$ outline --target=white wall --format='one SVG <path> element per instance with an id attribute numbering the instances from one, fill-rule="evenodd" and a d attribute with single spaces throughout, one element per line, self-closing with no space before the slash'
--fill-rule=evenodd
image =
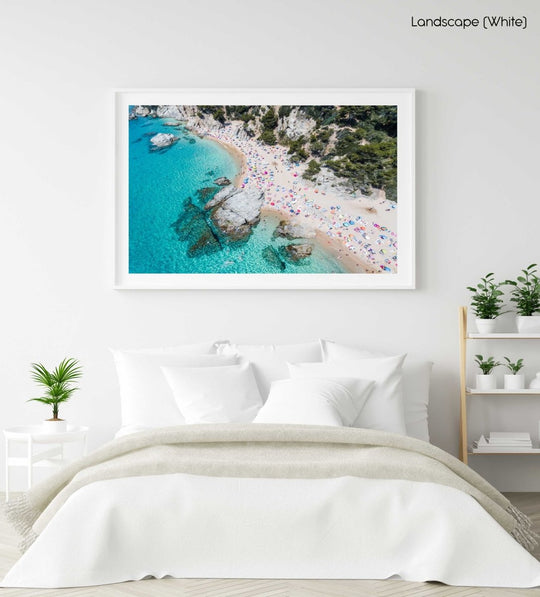
<path id="1" fill-rule="evenodd" d="M 540 6 L 536 0 L 460 0 L 451 2 L 376 0 L 183 1 L 179 0 L 3 0 L 0 5 L 1 107 L 0 161 L 2 304 L 0 311 L 1 427 L 41 421 L 45 407 L 24 401 L 35 393 L 27 371 L 32 360 L 53 365 L 66 355 L 80 357 L 85 370 L 81 391 L 63 411 L 72 422 L 90 425 L 92 447 L 110 438 L 119 425 L 119 401 L 109 346 L 151 346 L 227 337 L 240 341 L 290 342 L 324 336 L 347 342 L 411 352 L 435 361 L 430 427 L 434 443 L 456 454 L 458 433 L 458 372 L 457 307 L 469 300 L 465 287 L 492 269 L 503 279 L 539 258 L 540 204 L 537 185 L 539 124 L 538 25 Z M 417 291 L 113 291 L 113 244 L 112 91 L 116 88 L 251 87 L 413 87 L 417 89 Z M 479 16 L 498 13 L 529 16 L 528 30 L 412 30 L 410 16 Z M 482 471 L 502 489 L 540 489 L 540 458 L 507 457 L 484 465 Z M 520 417 L 513 426 L 535 429 L 540 413 L 532 400 Z M 540 370 L 539 350 L 529 372 Z"/>

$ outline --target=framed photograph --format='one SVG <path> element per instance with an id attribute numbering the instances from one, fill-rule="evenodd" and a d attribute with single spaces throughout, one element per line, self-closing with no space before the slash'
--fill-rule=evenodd
<path id="1" fill-rule="evenodd" d="M 276 90 L 255 89 L 201 90 L 128 90 L 115 93 L 116 147 L 116 234 L 115 287 L 122 289 L 282 288 L 355 289 L 414 288 L 414 89 L 332 89 Z"/>

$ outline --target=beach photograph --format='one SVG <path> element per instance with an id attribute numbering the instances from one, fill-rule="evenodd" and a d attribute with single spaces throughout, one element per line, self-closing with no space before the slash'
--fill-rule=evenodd
<path id="1" fill-rule="evenodd" d="M 130 274 L 396 274 L 398 270 L 398 161 L 397 157 L 398 105 L 136 105 L 128 107 L 128 266 Z"/>

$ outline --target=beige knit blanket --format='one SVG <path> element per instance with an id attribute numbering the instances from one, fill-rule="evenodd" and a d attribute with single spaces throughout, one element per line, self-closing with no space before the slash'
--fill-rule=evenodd
<path id="1" fill-rule="evenodd" d="M 23 536 L 22 550 L 30 545 L 71 495 L 79 489 L 93 482 L 124 477 L 176 473 L 231 477 L 302 478 L 329 478 L 352 476 L 374 479 L 394 479 L 436 483 L 452 487 L 470 495 L 509 533 L 530 552 L 536 544 L 536 535 L 530 530 L 531 522 L 499 492 L 474 471 L 446 452 L 420 440 L 385 432 L 356 428 L 294 425 L 231 424 L 181 426 L 149 430 L 112 441 L 91 454 L 64 467 L 7 506 L 8 517 Z"/>

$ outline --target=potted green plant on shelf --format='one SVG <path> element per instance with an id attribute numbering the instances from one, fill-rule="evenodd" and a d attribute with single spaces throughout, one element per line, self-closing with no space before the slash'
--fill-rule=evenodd
<path id="1" fill-rule="evenodd" d="M 503 301 L 501 297 L 505 294 L 500 289 L 501 283 L 495 282 L 493 273 L 488 273 L 482 278 L 476 287 L 468 286 L 467 289 L 473 293 L 471 301 L 472 308 L 476 318 L 476 325 L 479 333 L 492 333 L 495 331 L 496 323 L 495 319 L 502 314 Z"/>
<path id="2" fill-rule="evenodd" d="M 510 301 L 514 303 L 516 307 L 517 316 L 516 321 L 519 333 L 540 333 L 540 279 L 537 274 L 537 264 L 531 264 L 526 268 L 521 270 L 523 275 L 518 276 L 516 280 L 506 280 L 504 284 L 512 286 L 511 296 Z"/>
<path id="3" fill-rule="evenodd" d="M 508 390 L 519 390 L 524 389 L 525 384 L 524 375 L 519 373 L 524 365 L 522 357 L 513 363 L 509 358 L 505 356 L 504 358 L 506 362 L 504 366 L 512 373 L 504 375 L 504 388 Z"/>
<path id="4" fill-rule="evenodd" d="M 67 427 L 66 421 L 59 418 L 59 405 L 69 400 L 74 392 L 78 389 L 74 384 L 82 375 L 82 369 L 77 359 L 73 358 L 65 358 L 54 370 L 50 371 L 41 363 L 32 363 L 31 368 L 31 375 L 33 380 L 44 389 L 43 395 L 39 397 L 29 399 L 29 401 L 37 401 L 48 405 L 52 407 L 52 418 L 42 422 L 44 431 L 51 433 L 56 433 L 66 431 Z"/>
<path id="5" fill-rule="evenodd" d="M 476 374 L 476 390 L 488 391 L 496 389 L 496 378 L 493 373 L 493 370 L 497 367 L 501 365 L 501 363 L 497 361 L 491 356 L 485 360 L 483 355 L 477 354 L 475 357 L 475 361 L 482 372 L 482 374 Z"/>

